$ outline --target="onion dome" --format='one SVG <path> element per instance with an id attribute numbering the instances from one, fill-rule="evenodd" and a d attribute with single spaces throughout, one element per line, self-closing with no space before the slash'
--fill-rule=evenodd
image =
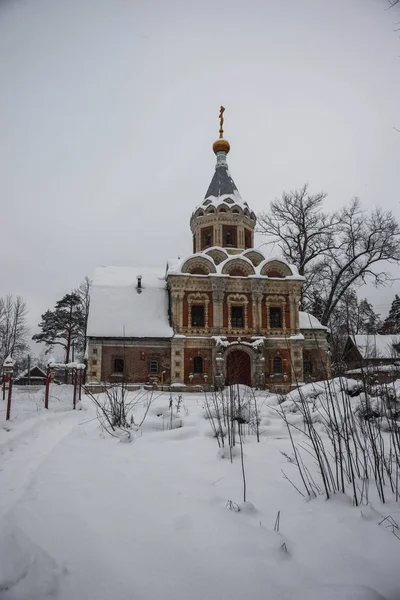
<path id="1" fill-rule="evenodd" d="M 214 142 L 213 146 L 213 150 L 216 155 L 220 152 L 224 152 L 225 154 L 229 153 L 230 149 L 230 145 L 228 141 L 224 138 L 220 138 Z"/>

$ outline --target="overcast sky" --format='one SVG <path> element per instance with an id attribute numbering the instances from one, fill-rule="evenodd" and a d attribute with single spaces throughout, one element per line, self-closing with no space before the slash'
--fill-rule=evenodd
<path id="1" fill-rule="evenodd" d="M 166 258 L 191 253 L 190 214 L 202 199 L 213 174 L 215 159 L 211 147 L 218 134 L 218 109 L 225 105 L 225 135 L 232 145 L 228 164 L 241 195 L 256 212 L 268 209 L 268 203 L 284 190 L 296 188 L 309 181 L 311 190 L 329 192 L 327 207 L 334 209 L 358 195 L 367 209 L 377 205 L 400 214 L 400 134 L 393 129 L 400 126 L 400 38 L 393 30 L 400 13 L 397 8 L 386 12 L 384 0 L 0 0 L 0 196 L 1 200 L 0 269 L 0 294 L 20 294 L 29 302 L 29 322 L 33 329 L 46 309 L 100 265 L 164 265 Z M 386 314 L 395 292 L 400 293 L 400 280 L 389 290 L 367 292 L 379 311 Z"/>

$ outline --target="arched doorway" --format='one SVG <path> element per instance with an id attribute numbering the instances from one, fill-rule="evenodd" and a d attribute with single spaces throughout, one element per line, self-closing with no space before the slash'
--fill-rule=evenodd
<path id="1" fill-rule="evenodd" d="M 226 368 L 226 385 L 237 384 L 242 384 L 251 386 L 251 360 L 249 354 L 242 350 L 234 350 L 228 354 Z"/>

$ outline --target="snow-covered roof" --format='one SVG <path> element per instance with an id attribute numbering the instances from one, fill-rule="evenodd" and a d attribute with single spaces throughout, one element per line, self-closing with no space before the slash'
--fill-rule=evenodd
<path id="1" fill-rule="evenodd" d="M 309 313 L 303 311 L 299 311 L 299 326 L 300 330 L 314 329 L 319 330 L 328 330 L 328 328 L 320 323 L 320 322 L 316 317 Z"/>
<path id="2" fill-rule="evenodd" d="M 247 202 L 243 200 L 229 171 L 226 161 L 226 153 L 220 153 L 217 157 L 217 163 L 213 177 L 205 195 L 203 202 L 196 207 L 194 213 L 200 208 L 205 209 L 210 206 L 217 208 L 222 205 L 229 207 L 238 206 L 244 211 L 252 212 Z M 254 212 L 250 218 L 255 218 Z"/>
<path id="3" fill-rule="evenodd" d="M 365 372 L 369 373 L 396 372 L 400 370 L 400 363 L 393 363 L 395 364 L 377 365 L 368 365 L 362 368 L 358 368 L 347 370 L 346 374 L 350 375 L 355 374 L 361 374 Z"/>
<path id="4" fill-rule="evenodd" d="M 39 367 L 37 366 L 33 366 L 29 369 L 31 370 L 26 369 L 18 375 L 16 381 L 27 376 L 29 372 L 29 370 L 31 374 L 34 370 L 36 370 L 40 371 L 41 375 L 41 377 L 46 377 L 46 373 Z M 32 376 L 30 377 L 35 378 L 40 377 L 38 376 Z"/>
<path id="5" fill-rule="evenodd" d="M 13 360 L 11 355 L 8 355 L 4 361 L 3 366 L 9 367 L 13 367 L 14 363 L 14 360 Z"/>
<path id="6" fill-rule="evenodd" d="M 136 267 L 98 267 L 95 272 L 91 292 L 91 299 L 88 323 L 88 337 L 148 337 L 167 338 L 172 336 L 173 332 L 168 319 L 168 296 L 164 274 L 165 269 L 143 269 Z M 141 275 L 141 293 L 138 293 L 138 279 Z"/>
<path id="7" fill-rule="evenodd" d="M 285 259 L 276 257 L 265 258 L 256 266 L 248 257 L 251 250 L 259 255 L 264 256 L 261 250 L 254 248 L 245 250 L 237 254 L 229 254 L 222 248 L 216 246 L 190 255 L 178 260 L 169 260 L 167 266 L 167 275 L 180 274 L 191 275 L 191 273 L 182 273 L 182 270 L 188 261 L 199 259 L 204 261 L 204 265 L 210 264 L 211 268 L 211 272 L 214 276 L 219 274 L 230 276 L 226 272 L 229 263 L 238 264 L 238 260 L 243 262 L 241 263 L 251 266 L 254 273 L 249 277 L 259 276 L 260 277 L 271 278 L 264 274 L 268 269 L 268 265 L 272 265 L 272 269 L 280 264 L 284 270 L 289 273 L 278 279 L 286 279 L 303 281 L 304 277 L 299 275 L 296 266 L 288 263 Z M 212 256 L 213 250 L 221 251 L 228 257 L 217 265 Z"/>
<path id="8" fill-rule="evenodd" d="M 354 335 L 350 337 L 363 358 L 396 358 L 400 356 L 400 352 L 394 347 L 395 345 L 400 346 L 400 336 L 388 335 L 381 335 L 377 334 L 375 335 Z"/>

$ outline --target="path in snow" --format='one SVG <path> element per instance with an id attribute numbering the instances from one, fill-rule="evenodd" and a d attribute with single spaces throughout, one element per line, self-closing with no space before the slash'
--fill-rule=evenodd
<path id="1" fill-rule="evenodd" d="M 278 450 L 288 450 L 287 440 L 264 439 L 259 445 L 251 441 L 246 445 L 248 493 L 258 510 L 257 514 L 232 512 L 225 508 L 227 500 L 241 501 L 240 463 L 217 459 L 217 444 L 207 436 L 209 429 L 193 396 L 184 428 L 171 431 L 146 432 L 131 444 L 122 444 L 111 438 L 102 437 L 95 421 L 77 425 L 93 416 L 91 411 L 66 415 L 45 426 L 41 434 L 17 446 L 0 476 L 15 470 L 15 490 L 9 493 L 7 517 L 17 532 L 15 558 L 20 557 L 19 545 L 25 548 L 40 568 L 25 592 L 17 586 L 0 595 L 1 600 L 43 600 L 56 594 L 60 600 L 109 600 L 220 600 L 226 597 L 232 600 L 360 600 L 397 599 L 396 590 L 400 589 L 396 567 L 400 546 L 395 537 L 377 525 L 378 512 L 369 511 L 365 520 L 344 498 L 328 503 L 318 500 L 306 503 L 281 476 L 280 468 L 291 469 Z M 27 580 L 28 560 L 26 556 L 12 577 Z M 280 533 L 272 531 L 277 509 L 282 511 Z M 45 584 L 39 577 L 42 572 L 46 578 Z M 288 554 L 282 548 L 283 543 L 287 544 Z"/>
<path id="2" fill-rule="evenodd" d="M 34 424 L 28 423 L 29 427 L 13 435 L 13 430 L 9 431 L 10 440 L 4 439 L 0 445 L 0 520 L 7 512 L 23 495 L 33 480 L 35 472 L 54 448 L 82 419 L 82 413 L 69 411 L 65 413 L 50 414 L 44 419 L 38 419 Z"/>

